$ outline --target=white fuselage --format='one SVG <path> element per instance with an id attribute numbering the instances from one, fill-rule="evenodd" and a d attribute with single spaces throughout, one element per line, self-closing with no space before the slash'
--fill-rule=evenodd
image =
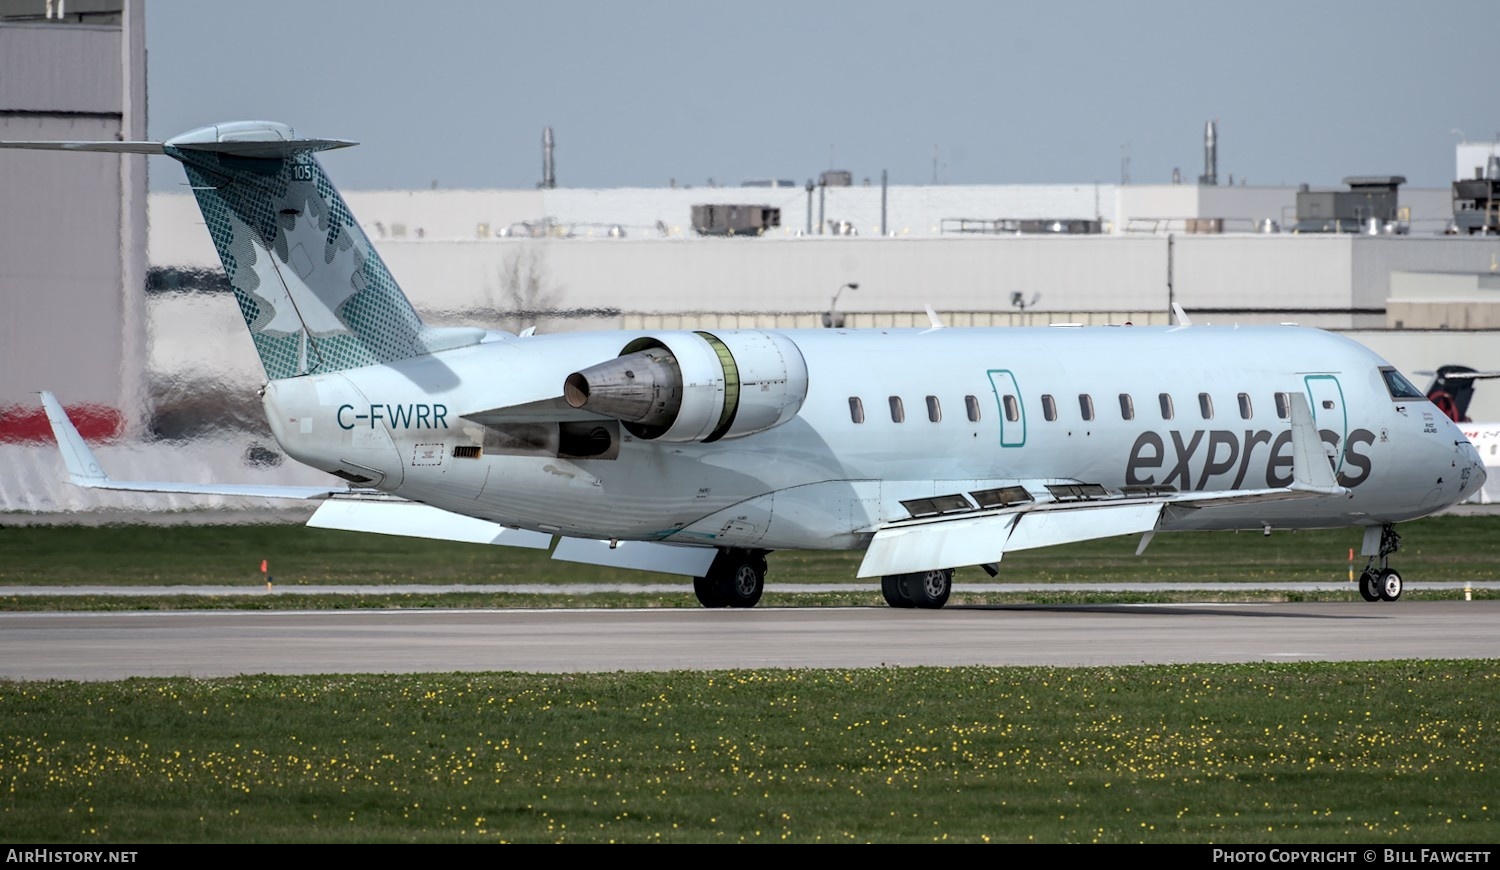
<path id="1" fill-rule="evenodd" d="M 302 462 L 415 501 L 518 528 L 597 539 L 656 540 L 769 549 L 849 549 L 866 545 L 877 525 L 911 516 L 905 501 L 1016 485 L 1097 484 L 1107 489 L 1155 486 L 1185 491 L 1244 490 L 1287 486 L 1292 476 L 1291 428 L 1276 394 L 1304 393 L 1346 496 L 1260 502 L 1167 513 L 1163 529 L 1304 528 L 1393 523 L 1433 513 L 1473 493 L 1485 478 L 1480 459 L 1458 427 L 1424 398 L 1394 398 L 1382 374 L 1383 361 L 1363 346 L 1330 333 L 1298 327 L 1174 327 L 1129 327 L 782 331 L 806 363 L 806 394 L 793 417 L 762 432 L 708 442 L 643 440 L 610 421 L 592 420 L 611 434 L 611 449 L 595 458 L 576 458 L 559 444 L 558 421 L 589 427 L 591 419 L 558 400 L 569 374 L 619 356 L 626 343 L 648 332 L 509 336 L 396 364 L 273 381 L 264 393 L 267 413 L 282 448 Z"/>

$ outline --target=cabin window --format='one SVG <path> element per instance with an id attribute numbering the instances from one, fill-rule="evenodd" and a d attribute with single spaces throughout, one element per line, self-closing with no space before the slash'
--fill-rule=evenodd
<path id="1" fill-rule="evenodd" d="M 942 415 L 939 401 L 936 396 L 929 395 L 926 398 L 927 413 L 930 421 L 935 423 L 941 421 Z"/>
<path id="2" fill-rule="evenodd" d="M 890 412 L 892 421 L 896 423 L 904 422 L 904 408 L 902 400 L 899 396 L 889 396 L 889 402 Z"/>
<path id="3" fill-rule="evenodd" d="M 1130 420 L 1134 419 L 1133 399 L 1128 393 L 1119 393 L 1120 412 L 1123 420 Z"/>
<path id="4" fill-rule="evenodd" d="M 852 423 L 861 424 L 865 421 L 864 411 L 862 405 L 862 400 L 858 397 L 849 397 L 849 406 Z"/>
<path id="5" fill-rule="evenodd" d="M 965 395 L 965 402 L 967 415 L 970 422 L 978 422 L 980 419 L 980 406 L 976 397 L 972 395 Z"/>
<path id="6" fill-rule="evenodd" d="M 1289 418 L 1289 394 L 1282 392 L 1277 392 L 1274 395 L 1277 418 L 1285 420 Z"/>
<path id="7" fill-rule="evenodd" d="M 1173 402 L 1169 393 L 1161 393 L 1159 396 L 1159 401 L 1161 416 L 1163 420 L 1169 420 L 1173 419 L 1174 413 Z"/>
<path id="8" fill-rule="evenodd" d="M 1005 419 L 1009 422 L 1017 422 L 1019 419 L 1019 404 L 1017 398 L 1013 395 L 1004 395 L 1003 400 Z"/>
<path id="9" fill-rule="evenodd" d="M 1053 396 L 1049 394 L 1043 394 L 1041 397 L 1044 419 L 1049 422 L 1056 421 L 1057 417 L 1057 409 L 1055 400 Z"/>
<path id="10" fill-rule="evenodd" d="M 1079 394 L 1079 401 L 1081 416 L 1084 421 L 1090 421 L 1094 419 L 1094 406 L 1090 394 Z"/>
<path id="11" fill-rule="evenodd" d="M 1199 393 L 1199 400 L 1200 410 L 1203 420 L 1209 420 L 1213 418 L 1213 406 L 1211 396 L 1207 393 Z"/>
<path id="12" fill-rule="evenodd" d="M 1238 404 L 1241 417 L 1247 420 L 1251 419 L 1253 415 L 1251 400 L 1248 394 L 1242 392 L 1238 394 Z"/>

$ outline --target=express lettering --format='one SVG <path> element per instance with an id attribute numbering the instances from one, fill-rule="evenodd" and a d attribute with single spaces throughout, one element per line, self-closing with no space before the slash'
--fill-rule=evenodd
<path id="1" fill-rule="evenodd" d="M 1227 489 L 1240 489 L 1248 476 L 1263 474 L 1266 488 L 1278 488 L 1290 485 L 1293 479 L 1293 460 L 1290 430 L 1274 434 L 1266 430 L 1217 430 L 1169 431 L 1172 455 L 1169 460 L 1167 442 L 1156 432 L 1143 432 L 1131 447 L 1125 471 L 1125 484 L 1130 485 L 1171 485 L 1182 491 L 1206 489 L 1211 480 L 1234 474 Z M 1375 434 L 1363 428 L 1350 433 L 1343 450 L 1343 466 L 1336 478 L 1340 485 L 1353 488 L 1368 479 L 1372 468 L 1370 457 L 1360 450 L 1374 444 Z M 1337 452 L 1340 436 L 1331 430 L 1322 430 L 1319 437 Z M 1158 482 L 1157 469 L 1166 472 Z"/>
<path id="2" fill-rule="evenodd" d="M 343 429 L 348 430 L 365 424 L 374 429 L 378 421 L 386 423 L 393 429 L 412 429 L 447 428 L 446 415 L 448 410 L 443 403 L 414 403 L 410 404 L 371 404 L 361 413 L 356 413 L 356 407 L 348 404 L 341 405 L 336 414 L 338 425 Z"/>

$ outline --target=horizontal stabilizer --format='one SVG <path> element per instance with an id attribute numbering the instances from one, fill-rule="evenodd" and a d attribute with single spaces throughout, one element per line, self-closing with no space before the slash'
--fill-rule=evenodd
<path id="1" fill-rule="evenodd" d="M 109 477 L 54 395 L 44 390 L 40 395 L 48 420 L 59 446 L 71 483 L 79 487 L 144 492 L 257 497 L 284 499 L 317 499 L 348 491 L 348 487 L 317 487 L 278 485 L 199 484 L 184 482 L 140 481 L 116 481 Z"/>
<path id="2" fill-rule="evenodd" d="M 0 141 L 0 147 L 37 150 L 52 150 L 155 155 L 168 154 L 169 148 L 226 154 L 231 156 L 253 158 L 278 158 L 297 153 L 315 152 L 351 146 L 358 143 L 345 140 L 298 137 L 290 126 L 276 122 L 240 121 L 203 127 L 161 142 L 157 141 L 63 141 Z"/>
<path id="3" fill-rule="evenodd" d="M 551 545 L 552 535 L 507 527 L 491 522 L 457 514 L 424 504 L 388 498 L 336 498 L 324 502 L 305 524 L 310 527 L 460 542 L 545 549 Z"/>
<path id="4" fill-rule="evenodd" d="M 1448 371 L 1443 373 L 1444 378 L 1450 380 L 1467 380 L 1500 378 L 1500 371 Z M 1413 374 L 1428 376 L 1437 376 L 1435 371 L 1417 371 Z"/>
<path id="5" fill-rule="evenodd" d="M 717 553 L 716 548 L 641 541 L 612 542 L 563 537 L 553 552 L 552 559 L 602 566 L 673 574 L 696 577 L 705 576 Z"/>
<path id="6" fill-rule="evenodd" d="M 164 143 L 148 141 L 88 141 L 0 141 L 0 148 L 97 152 L 124 154 L 137 154 L 160 155 L 165 153 Z"/>

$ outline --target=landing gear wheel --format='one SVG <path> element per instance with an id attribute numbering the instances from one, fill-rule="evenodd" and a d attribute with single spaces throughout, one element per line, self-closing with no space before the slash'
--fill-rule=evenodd
<path id="1" fill-rule="evenodd" d="M 1399 573 L 1393 569 L 1387 569 L 1380 572 L 1377 582 L 1379 597 L 1382 601 L 1393 602 L 1399 599 L 1403 590 L 1403 582 Z"/>
<path id="2" fill-rule="evenodd" d="M 764 551 L 731 549 L 720 551 L 705 576 L 693 579 L 695 595 L 703 606 L 711 608 L 730 607 L 746 608 L 755 606 L 762 597 L 767 566 Z"/>
<path id="3" fill-rule="evenodd" d="M 882 579 L 882 592 L 886 602 L 890 606 L 896 608 L 911 608 L 915 606 L 913 602 L 907 598 L 903 588 L 903 579 L 906 575 L 884 575 Z"/>
<path id="4" fill-rule="evenodd" d="M 901 586 L 905 598 L 911 601 L 914 607 L 927 609 L 935 609 L 943 607 L 950 597 L 953 573 L 953 569 L 937 569 L 902 575 Z"/>
<path id="5" fill-rule="evenodd" d="M 720 593 L 717 581 L 709 576 L 694 578 L 694 592 L 701 605 L 708 608 L 717 608 L 727 606 L 727 601 Z"/>
<path id="6" fill-rule="evenodd" d="M 1379 545 L 1377 554 L 1372 555 L 1360 579 L 1360 593 L 1365 600 L 1372 602 L 1378 601 L 1395 602 L 1400 598 L 1403 590 L 1403 581 L 1400 574 L 1389 566 L 1389 556 L 1400 548 L 1400 537 L 1395 531 L 1393 525 L 1387 524 L 1382 527 Z"/>

